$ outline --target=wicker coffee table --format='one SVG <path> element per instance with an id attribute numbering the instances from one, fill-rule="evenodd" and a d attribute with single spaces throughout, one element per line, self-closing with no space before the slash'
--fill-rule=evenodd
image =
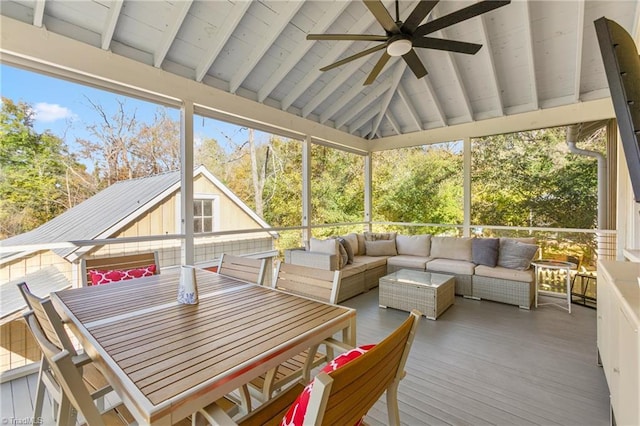
<path id="1" fill-rule="evenodd" d="M 389 307 L 407 311 L 417 309 L 423 313 L 426 318 L 434 320 L 454 303 L 455 276 L 406 269 L 402 269 L 379 279 L 379 306 L 385 308 Z"/>

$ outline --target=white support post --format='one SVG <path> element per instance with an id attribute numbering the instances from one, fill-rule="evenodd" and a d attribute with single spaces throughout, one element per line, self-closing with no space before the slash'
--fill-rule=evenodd
<path id="1" fill-rule="evenodd" d="M 364 158 L 364 220 L 367 224 L 368 230 L 371 231 L 372 229 L 371 220 L 372 222 L 372 154 L 368 153 Z"/>
<path id="2" fill-rule="evenodd" d="M 312 215 L 311 199 L 311 136 L 307 135 L 302 145 L 302 225 L 304 228 L 302 231 L 302 236 L 303 242 L 308 242 L 312 235 L 311 228 L 311 213 Z"/>
<path id="3" fill-rule="evenodd" d="M 194 165 L 193 150 L 193 117 L 194 109 L 193 102 L 184 100 L 181 109 L 180 147 L 181 151 L 181 204 L 180 208 L 181 214 L 181 232 L 184 236 L 181 246 L 181 265 L 194 265 L 194 237 L 193 190 Z"/>
<path id="4" fill-rule="evenodd" d="M 471 232 L 471 139 L 467 136 L 463 141 L 463 218 L 463 236 L 469 237 Z"/>

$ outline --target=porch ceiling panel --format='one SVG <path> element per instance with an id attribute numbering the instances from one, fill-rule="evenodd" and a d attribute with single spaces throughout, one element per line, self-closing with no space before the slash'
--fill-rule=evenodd
<path id="1" fill-rule="evenodd" d="M 109 71 L 109 57 L 90 50 L 109 49 L 113 56 L 137 62 L 143 75 L 155 76 L 155 82 L 121 72 L 117 83 L 161 94 L 158 89 L 171 73 L 184 79 L 185 93 L 192 93 L 200 83 L 255 103 L 253 108 L 244 108 L 247 119 L 259 120 L 266 115 L 278 116 L 279 127 L 288 121 L 297 133 L 307 121 L 311 136 L 340 135 L 333 142 L 375 149 L 388 140 L 395 145 L 431 139 L 435 129 L 451 129 L 450 134 L 468 132 L 469 124 L 610 97 L 592 22 L 603 15 L 615 20 L 633 34 L 638 26 L 640 3 L 636 0 L 584 0 L 564 1 L 514 0 L 506 6 L 437 31 L 429 36 L 482 44 L 476 56 L 425 49 L 416 49 L 429 74 L 419 81 L 410 70 L 393 72 L 402 60 L 391 61 L 370 87 L 361 85 L 381 55 L 379 51 L 324 73 L 318 69 L 378 43 L 359 41 L 307 41 L 307 33 L 385 34 L 379 24 L 361 1 L 298 0 L 224 1 L 47 0 L 43 2 L 3 0 L 0 15 L 24 23 L 23 36 L 36 43 L 50 44 L 49 37 L 35 37 L 26 30 L 42 24 L 48 34 L 55 34 L 85 45 L 82 55 L 106 62 L 100 66 L 72 61 L 66 52 L 25 57 L 56 75 L 49 65 L 60 65 L 60 76 L 77 70 L 79 82 L 84 74 L 113 81 L 113 72 Z M 477 2 L 476 0 L 440 1 L 426 20 L 433 20 Z M 400 19 L 405 20 L 418 2 L 414 0 L 399 1 Z M 382 1 L 395 20 L 395 0 Z M 45 53 L 46 45 L 25 50 Z M 209 107 L 220 110 L 219 100 L 211 100 Z M 18 37 L 3 30 L 3 40 Z M 504 120 L 490 122 L 504 124 L 504 129 L 512 127 Z M 566 124 L 581 120 L 566 116 Z M 293 115 L 290 120 L 283 120 L 281 113 Z M 7 51 L 13 59 L 22 52 Z M 167 89 L 166 95 L 175 96 L 175 90 Z M 582 111 L 579 107 L 564 111 Z M 425 132 L 419 138 L 413 132 Z M 52 47 L 64 42 L 56 40 Z"/>

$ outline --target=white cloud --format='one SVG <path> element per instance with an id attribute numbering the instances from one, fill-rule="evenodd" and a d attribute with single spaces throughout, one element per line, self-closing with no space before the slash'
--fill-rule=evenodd
<path id="1" fill-rule="evenodd" d="M 76 115 L 70 110 L 57 104 L 42 103 L 38 103 L 34 106 L 33 110 L 35 114 L 35 119 L 42 122 L 54 122 L 59 120 L 68 119 L 75 119 Z"/>

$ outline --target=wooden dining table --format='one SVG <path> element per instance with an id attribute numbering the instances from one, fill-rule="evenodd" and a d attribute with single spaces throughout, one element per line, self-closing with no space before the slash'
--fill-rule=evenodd
<path id="1" fill-rule="evenodd" d="M 341 332 L 345 343 L 355 346 L 355 309 L 323 303 L 203 270 L 197 270 L 196 277 L 200 303 L 193 305 L 180 304 L 176 301 L 179 281 L 179 267 L 153 276 L 104 285 L 62 290 L 50 295 L 55 307 L 122 400 L 140 424 L 173 424 L 265 373 L 289 358 Z"/>

